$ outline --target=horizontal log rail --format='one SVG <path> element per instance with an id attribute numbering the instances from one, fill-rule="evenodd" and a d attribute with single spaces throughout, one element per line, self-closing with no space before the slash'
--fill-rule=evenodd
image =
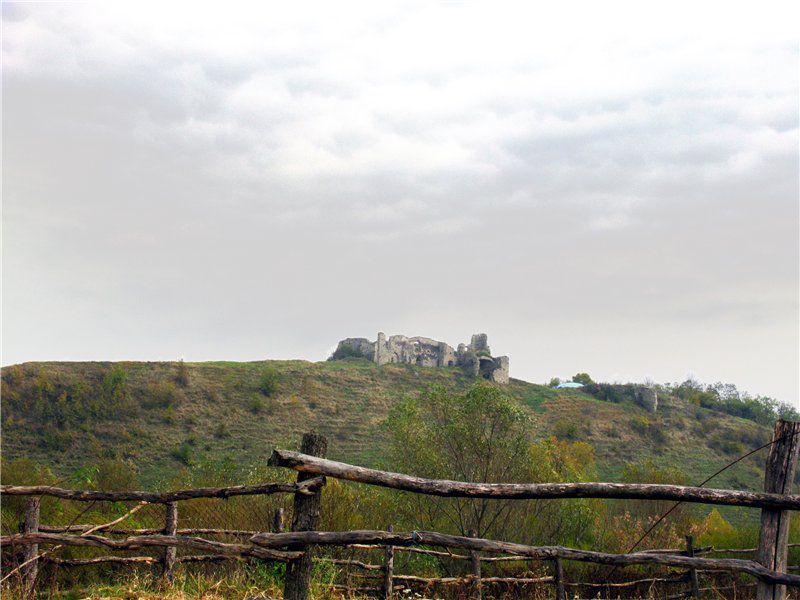
<path id="1" fill-rule="evenodd" d="M 260 532 L 256 530 L 237 530 L 206 528 L 180 528 L 175 532 L 180 535 L 207 535 L 239 537 L 251 537 Z M 88 524 L 78 524 L 66 526 L 55 526 L 39 525 L 39 531 L 50 533 L 63 533 L 82 532 L 87 531 L 95 526 Z M 112 528 L 106 530 L 108 534 L 129 535 L 148 535 L 159 534 L 163 532 L 165 528 L 142 528 L 138 529 Z"/>
<path id="2" fill-rule="evenodd" d="M 145 547 L 182 547 L 234 556 L 252 556 L 258 558 L 285 562 L 300 558 L 303 553 L 298 551 L 285 551 L 219 542 L 195 537 L 183 536 L 156 535 L 136 536 L 123 539 L 114 539 L 97 535 L 73 535 L 36 532 L 38 533 L 13 534 L 0 537 L 0 547 L 40 544 L 56 544 L 73 546 L 100 547 L 122 550 L 138 549 Z"/>
<path id="3" fill-rule="evenodd" d="M 161 562 L 161 558 L 148 556 L 136 557 L 101 556 L 101 557 L 79 559 L 67 559 L 56 557 L 44 556 L 40 558 L 44 561 L 67 567 L 88 566 L 99 564 L 157 564 Z M 223 554 L 205 554 L 203 555 L 191 555 L 181 556 L 176 558 L 176 563 L 238 561 L 257 558 L 253 556 L 239 556 Z"/>
<path id="4" fill-rule="evenodd" d="M 297 483 L 271 483 L 214 488 L 210 487 L 179 490 L 164 492 L 126 491 L 117 492 L 84 490 L 74 490 L 45 485 L 31 486 L 0 485 L 0 495 L 31 496 L 48 496 L 77 501 L 143 501 L 151 503 L 164 503 L 202 498 L 225 498 L 244 495 L 266 495 L 280 493 L 310 495 L 316 494 L 325 483 L 323 476 Z"/>
<path id="5" fill-rule="evenodd" d="M 273 548 L 314 545 L 380 544 L 398 546 L 415 546 L 420 545 L 462 548 L 475 551 L 520 555 L 540 560 L 562 559 L 621 566 L 641 564 L 652 564 L 664 566 L 722 571 L 736 571 L 748 574 L 760 580 L 771 583 L 800 586 L 800 576 L 781 573 L 769 570 L 753 561 L 740 559 L 713 559 L 648 553 L 618 554 L 579 550 L 556 546 L 537 547 L 507 542 L 458 536 L 426 531 L 406 533 L 366 530 L 343 532 L 330 532 L 314 531 L 279 533 L 262 533 L 252 537 L 251 542 L 262 547 Z"/>
<path id="6" fill-rule="evenodd" d="M 332 477 L 367 484 L 435 496 L 452 497 L 515 499 L 603 498 L 612 499 L 661 500 L 788 510 L 800 510 L 800 495 L 789 495 L 661 484 L 634 484 L 589 482 L 567 483 L 479 483 L 430 479 L 361 467 L 287 450 L 275 449 L 269 460 L 269 465 L 290 468 L 300 472 Z"/>

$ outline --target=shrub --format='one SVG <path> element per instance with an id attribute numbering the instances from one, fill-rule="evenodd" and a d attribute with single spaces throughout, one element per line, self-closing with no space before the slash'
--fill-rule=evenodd
<path id="1" fill-rule="evenodd" d="M 556 377 L 552 378 L 551 379 L 547 385 L 548 387 L 553 388 L 554 388 L 561 384 L 561 382 L 560 378 Z"/>
<path id="2" fill-rule="evenodd" d="M 553 431 L 553 435 L 557 438 L 563 440 L 573 440 L 577 438 L 577 426 L 574 422 L 566 420 L 559 420 L 554 424 Z"/>
<path id="3" fill-rule="evenodd" d="M 256 395 L 254 395 L 249 398 L 247 403 L 247 407 L 253 414 L 257 414 L 261 412 L 264 408 L 264 402 L 262 398 Z"/>
<path id="4" fill-rule="evenodd" d="M 192 445 L 187 441 L 185 441 L 171 451 L 171 456 L 186 466 L 190 466 L 194 463 Z"/>
<path id="5" fill-rule="evenodd" d="M 641 435 L 647 434 L 650 426 L 650 422 L 646 417 L 642 416 L 636 416 L 631 419 L 629 423 L 632 430 Z"/>
<path id="6" fill-rule="evenodd" d="M 572 381 L 578 383 L 585 385 L 589 385 L 594 383 L 590 376 L 586 372 L 578 373 L 572 377 Z"/>
<path id="7" fill-rule="evenodd" d="M 164 408 L 173 406 L 177 403 L 179 392 L 175 385 L 170 381 L 165 383 L 158 383 L 149 385 L 145 391 L 141 403 L 142 407 L 147 409 L 156 408 Z"/>
<path id="8" fill-rule="evenodd" d="M 269 397 L 277 393 L 280 376 L 276 369 L 270 367 L 266 367 L 261 374 L 259 382 L 259 391 L 265 396 Z"/>
<path id="9" fill-rule="evenodd" d="M 188 386 L 189 382 L 189 376 L 188 369 L 182 358 L 178 363 L 176 376 L 175 379 L 178 384 L 182 387 Z"/>
<path id="10" fill-rule="evenodd" d="M 172 406 L 168 406 L 164 412 L 163 419 L 166 424 L 173 425 L 176 423 L 176 414 L 174 409 Z"/>

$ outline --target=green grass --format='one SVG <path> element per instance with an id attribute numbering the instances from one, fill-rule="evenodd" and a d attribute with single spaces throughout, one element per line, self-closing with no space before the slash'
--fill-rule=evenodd
<path id="1" fill-rule="evenodd" d="M 83 382 L 89 390 L 97 388 L 112 366 L 112 362 L 28 363 L 3 369 L 3 460 L 27 457 L 53 465 L 57 473 L 65 476 L 94 461 L 115 456 L 136 464 L 142 486 L 166 487 L 186 462 L 229 461 L 242 467 L 264 464 L 275 446 L 296 448 L 303 432 L 313 429 L 329 437 L 330 457 L 370 466 L 381 466 L 386 455 L 386 440 L 379 427 L 398 401 L 431 385 L 442 385 L 462 391 L 474 382 L 457 368 L 436 369 L 405 365 L 378 365 L 358 358 L 338 361 L 313 363 L 299 360 L 240 362 L 220 361 L 186 364 L 187 385 L 175 386 L 179 364 L 163 362 L 119 362 L 126 371 L 131 407 L 118 417 L 87 421 L 48 432 L 48 424 L 32 418 L 24 408 L 35 401 L 35 380 L 44 377 L 58 387 Z M 530 413 L 533 438 L 553 436 L 559 421 L 575 422 L 575 437 L 594 446 L 599 479 L 617 480 L 627 463 L 652 459 L 656 464 L 681 468 L 695 484 L 730 460 L 737 444 L 722 444 L 720 440 L 746 438 L 745 449 L 769 437 L 768 429 L 748 421 L 705 410 L 673 398 L 661 399 L 658 415 L 651 415 L 636 405 L 602 402 L 577 390 L 556 390 L 514 379 L 504 388 Z M 713 482 L 713 486 L 760 489 L 764 457 L 761 452 L 728 471 Z M 277 390 L 267 398 L 260 392 L 261 376 L 268 366 L 279 374 Z M 651 422 L 650 434 L 632 429 L 630 423 L 636 418 Z M 172 402 L 168 408 L 151 401 L 153 392 L 168 389 L 160 403 Z M 65 447 L 54 450 L 48 434 Z M 226 435 L 218 435 L 222 422 Z"/>

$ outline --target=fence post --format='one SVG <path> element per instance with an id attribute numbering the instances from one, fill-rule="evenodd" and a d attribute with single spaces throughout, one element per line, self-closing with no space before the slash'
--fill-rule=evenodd
<path id="1" fill-rule="evenodd" d="M 798 455 L 800 423 L 780 420 L 775 425 L 773 440 L 766 463 L 764 491 L 768 493 L 791 494 Z M 767 568 L 779 572 L 786 572 L 788 547 L 788 536 L 790 512 L 770 509 L 762 509 L 759 542 L 756 560 Z M 766 583 L 759 581 L 757 585 L 757 600 L 784 600 L 786 592 L 784 585 Z"/>
<path id="2" fill-rule="evenodd" d="M 165 504 L 165 522 L 164 535 L 174 536 L 177 534 L 178 518 L 178 506 L 177 502 L 169 502 Z M 165 548 L 162 560 L 162 574 L 165 579 L 171 580 L 174 574 L 173 572 L 177 554 L 177 548 L 174 546 L 167 546 Z"/>
<path id="3" fill-rule="evenodd" d="M 284 532 L 285 514 L 284 508 L 280 507 L 275 510 L 273 517 L 273 525 L 272 529 L 274 533 L 280 533 Z"/>
<path id="4" fill-rule="evenodd" d="M 478 551 L 474 550 L 470 550 L 471 569 L 474 580 L 472 597 L 476 600 L 482 600 L 481 566 L 480 555 Z M 474 538 L 478 536 L 477 531 L 473 529 L 468 532 L 468 536 Z"/>
<path id="5" fill-rule="evenodd" d="M 566 593 L 563 574 L 563 566 L 560 558 L 556 557 L 553 561 L 554 577 L 554 581 L 556 589 L 556 600 L 566 600 Z"/>
<path id="6" fill-rule="evenodd" d="M 306 546 L 302 557 L 287 563 L 283 600 L 306 600 L 309 596 L 309 588 L 313 565 L 312 557 L 313 547 Z M 308 496 L 295 493 L 293 508 L 292 531 L 314 531 L 318 525 L 321 499 L 321 492 Z M 323 436 L 312 432 L 304 434 L 301 446 L 301 453 L 325 458 L 327 451 L 327 439 Z M 299 472 L 297 476 L 297 483 L 315 477 L 311 474 Z"/>
<path id="7" fill-rule="evenodd" d="M 393 591 L 393 576 L 394 554 L 394 548 L 390 545 L 385 546 L 383 570 L 383 582 L 382 591 L 384 600 L 388 600 L 392 597 Z M 386 531 L 393 532 L 393 526 L 389 525 Z"/>
<path id="8" fill-rule="evenodd" d="M 696 569 L 692 568 L 689 571 L 689 580 L 691 587 L 691 597 L 695 598 L 699 598 L 699 583 Z M 695 555 L 693 543 L 693 536 L 689 535 L 685 536 L 686 544 L 686 555 L 689 557 L 694 557 Z"/>
<path id="9" fill-rule="evenodd" d="M 31 561 L 22 568 L 24 595 L 26 597 L 32 597 L 38 573 L 38 544 L 24 546 L 23 557 L 23 562 Z M 25 517 L 23 525 L 23 533 L 36 533 L 39 529 L 41 497 L 36 496 L 32 496 L 27 499 Z"/>

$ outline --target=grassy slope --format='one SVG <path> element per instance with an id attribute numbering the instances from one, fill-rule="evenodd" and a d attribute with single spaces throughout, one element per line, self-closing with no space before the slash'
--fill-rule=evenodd
<path id="1" fill-rule="evenodd" d="M 63 475 L 111 453 L 134 461 L 139 467 L 142 482 L 150 487 L 167 480 L 182 465 L 170 452 L 187 439 L 194 439 L 193 458 L 228 459 L 245 466 L 265 461 L 274 446 L 296 447 L 302 432 L 313 429 L 329 436 L 330 457 L 370 466 L 379 465 L 387 444 L 379 426 L 396 402 L 434 383 L 464 390 L 473 382 L 458 370 L 389 365 L 380 367 L 365 361 L 349 360 L 332 362 L 274 361 L 240 363 L 216 362 L 188 363 L 189 385 L 178 390 L 173 419 L 165 418 L 164 408 L 138 409 L 128 416 L 76 432 L 69 448 L 57 452 L 43 445 L 39 426 L 20 414 L 4 412 L 3 458 L 8 460 L 25 456 L 53 464 Z M 626 463 L 652 459 L 657 465 L 678 467 L 698 482 L 734 457 L 737 449 L 720 450 L 720 441 L 744 439 L 743 447 L 748 448 L 769 437 L 769 430 L 751 422 L 687 405 L 678 399 L 662 399 L 658 415 L 649 415 L 638 406 L 603 402 L 572 390 L 557 391 L 514 379 L 506 388 L 531 414 L 534 437 L 547 437 L 568 423 L 577 424 L 577 430 L 565 434 L 591 443 L 596 449 L 598 477 L 617 481 Z M 32 363 L 3 369 L 4 393 L 28 394 L 23 386 L 43 371 L 54 382 L 70 383 L 80 379 L 99 382 L 110 367 L 110 363 L 50 363 Z M 135 405 L 139 406 L 149 385 L 175 381 L 177 363 L 124 363 Z M 763 452 L 735 466 L 712 483 L 717 487 L 760 489 L 764 457 Z M 281 373 L 280 391 L 272 398 L 263 399 L 264 406 L 257 414 L 252 411 L 260 374 L 267 364 Z M 638 432 L 631 425 L 632 420 L 650 419 L 651 431 Z M 220 422 L 225 424 L 227 435 L 219 436 Z"/>

